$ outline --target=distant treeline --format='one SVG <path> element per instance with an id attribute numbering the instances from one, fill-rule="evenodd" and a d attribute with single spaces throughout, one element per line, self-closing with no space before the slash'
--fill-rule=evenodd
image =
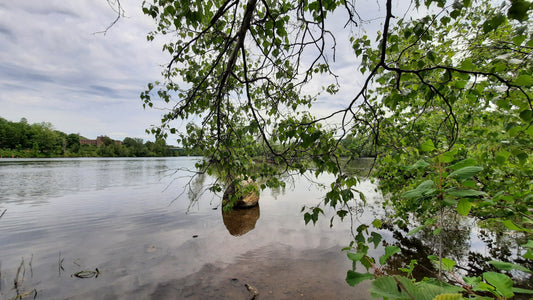
<path id="1" fill-rule="evenodd" d="M 133 138 L 127 137 L 122 141 L 122 145 L 107 137 L 103 137 L 103 142 L 100 146 L 92 145 L 80 145 L 80 139 L 86 139 L 78 134 L 68 134 L 54 129 L 52 124 L 48 122 L 29 124 L 26 118 L 22 118 L 19 122 L 12 122 L 0 117 L 0 157 L 83 157 L 156 157 L 171 156 L 194 155 L 194 153 L 188 153 L 184 150 L 180 149 L 170 149 L 164 140 L 149 141 L 145 142 L 139 138 Z"/>

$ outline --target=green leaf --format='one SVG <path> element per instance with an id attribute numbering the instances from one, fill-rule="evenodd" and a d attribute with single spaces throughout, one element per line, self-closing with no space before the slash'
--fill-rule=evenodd
<path id="1" fill-rule="evenodd" d="M 504 164 L 507 160 L 508 158 L 511 154 L 510 152 L 503 150 L 499 150 L 501 151 L 496 152 L 495 157 L 496 162 L 500 164 Z"/>
<path id="2" fill-rule="evenodd" d="M 525 228 L 520 227 L 515 224 L 510 220 L 501 220 L 502 224 L 507 228 L 511 230 L 519 231 L 523 231 L 527 232 L 531 230 L 529 230 Z"/>
<path id="3" fill-rule="evenodd" d="M 526 36 L 524 35 L 519 35 L 515 36 L 512 40 L 515 45 L 520 46 L 526 38 Z"/>
<path id="4" fill-rule="evenodd" d="M 486 272 L 482 274 L 486 282 L 495 287 L 497 292 L 506 298 L 510 298 L 514 296 L 512 289 L 513 283 L 512 279 L 507 276 L 507 275 L 495 272 Z"/>
<path id="5" fill-rule="evenodd" d="M 456 190 L 448 192 L 447 194 L 452 196 L 459 197 L 472 197 L 479 196 L 487 194 L 486 193 L 482 191 L 472 190 L 468 189 L 470 190 Z"/>
<path id="6" fill-rule="evenodd" d="M 461 64 L 461 69 L 468 71 L 472 71 L 476 69 L 474 63 L 472 63 L 471 59 L 465 59 Z"/>
<path id="7" fill-rule="evenodd" d="M 526 44 L 527 47 L 533 47 L 533 38 L 530 38 L 528 42 Z"/>
<path id="8" fill-rule="evenodd" d="M 528 249 L 528 251 L 524 254 L 521 256 L 527 259 L 533 260 L 533 251 L 532 249 Z"/>
<path id="9" fill-rule="evenodd" d="M 359 261 L 363 258 L 365 254 L 363 252 L 353 253 L 348 252 L 347 255 L 347 256 L 350 260 L 355 261 L 353 262 Z"/>
<path id="10" fill-rule="evenodd" d="M 455 158 L 455 156 L 457 153 L 457 151 L 449 151 L 440 155 L 440 161 L 443 163 L 448 163 L 452 162 Z"/>
<path id="11" fill-rule="evenodd" d="M 304 219 L 306 226 L 312 218 L 310 214 L 309 213 L 305 213 L 304 215 Z"/>
<path id="12" fill-rule="evenodd" d="M 420 149 L 425 152 L 430 152 L 436 149 L 434 144 L 432 140 L 429 139 L 424 142 L 424 143 L 420 145 Z"/>
<path id="13" fill-rule="evenodd" d="M 523 75 L 519 75 L 513 82 L 514 84 L 522 86 L 529 87 L 533 86 L 533 78 L 531 75 L 521 74 Z"/>
<path id="14" fill-rule="evenodd" d="M 362 265 L 366 268 L 367 271 L 372 267 L 375 262 L 373 258 L 368 256 L 364 256 L 364 258 L 360 261 Z"/>
<path id="15" fill-rule="evenodd" d="M 418 169 L 424 169 L 429 166 L 430 166 L 430 164 L 423 160 L 418 160 L 417 162 L 411 165 L 406 168 L 407 170 Z"/>
<path id="16" fill-rule="evenodd" d="M 527 294 L 533 294 L 533 290 L 529 289 L 517 288 L 513 287 L 512 290 L 514 293 Z"/>
<path id="17" fill-rule="evenodd" d="M 381 241 L 382 240 L 382 236 L 379 234 L 375 232 L 371 232 L 371 237 L 368 238 L 368 242 L 373 242 L 374 244 L 374 248 L 378 248 L 377 247 Z"/>
<path id="18" fill-rule="evenodd" d="M 449 294 L 453 293 L 457 294 L 457 292 L 461 291 L 461 288 L 456 287 L 448 284 L 437 284 L 429 282 L 422 282 L 417 285 L 415 290 L 411 291 L 414 298 L 418 300 L 418 299 L 423 300 L 423 299 L 432 300 L 436 299 L 437 296 L 443 294 Z"/>
<path id="19" fill-rule="evenodd" d="M 455 87 L 459 89 L 461 89 L 465 88 L 465 87 L 468 82 L 469 81 L 464 80 L 460 80 L 455 82 Z"/>
<path id="20" fill-rule="evenodd" d="M 428 282 L 421 282 L 416 285 L 408 278 L 404 276 L 383 276 L 376 279 L 372 282 L 370 290 L 371 294 L 371 298 L 392 299 L 400 299 L 405 300 L 409 299 L 424 300 L 431 300 L 443 293 L 457 293 L 462 289 L 448 284 L 439 285 Z"/>
<path id="21" fill-rule="evenodd" d="M 529 157 L 527 153 L 523 152 L 520 152 L 516 154 L 516 156 L 522 164 L 526 161 L 528 157 Z"/>
<path id="22" fill-rule="evenodd" d="M 433 300 L 460 300 L 464 299 L 462 296 L 462 294 L 454 294 L 448 293 L 446 294 L 441 294 L 436 296 Z"/>
<path id="23" fill-rule="evenodd" d="M 373 226 L 378 229 L 381 228 L 382 224 L 382 221 L 379 219 L 375 219 L 372 223 Z"/>
<path id="24" fill-rule="evenodd" d="M 470 178 L 476 174 L 483 170 L 483 168 L 478 166 L 467 166 L 450 173 L 447 177 L 449 178 L 456 177 L 459 179 L 465 179 Z"/>
<path id="25" fill-rule="evenodd" d="M 351 286 L 354 286 L 365 280 L 369 280 L 374 279 L 374 275 L 370 273 L 360 273 L 350 270 L 348 270 L 346 278 L 346 282 Z"/>
<path id="26" fill-rule="evenodd" d="M 531 5 L 528 1 L 524 0 L 511 0 L 511 6 L 508 11 L 508 17 L 519 21 L 523 21 L 527 20 L 528 16 L 528 11 L 531 7 Z"/>
<path id="27" fill-rule="evenodd" d="M 422 226 L 419 226 L 413 229 L 408 232 L 407 236 L 409 236 L 413 235 L 422 229 L 426 227 L 425 225 L 420 225 Z"/>
<path id="28" fill-rule="evenodd" d="M 380 257 L 379 260 L 380 264 L 383 265 L 385 264 L 387 259 L 394 254 L 399 252 L 402 250 L 397 246 L 387 246 L 385 249 L 385 254 Z"/>
<path id="29" fill-rule="evenodd" d="M 523 247 L 532 248 L 533 248 L 533 240 L 527 240 L 529 241 L 525 244 L 520 245 Z"/>
<path id="30" fill-rule="evenodd" d="M 444 197 L 442 203 L 446 206 L 453 206 L 457 205 L 458 202 L 456 198 L 448 197 Z"/>
<path id="31" fill-rule="evenodd" d="M 436 218 L 428 218 L 424 221 L 424 225 L 428 226 L 432 225 L 436 223 Z"/>
<path id="32" fill-rule="evenodd" d="M 506 20 L 505 16 L 502 14 L 497 14 L 497 15 L 487 20 L 483 25 L 484 34 L 485 33 L 487 33 L 496 29 Z"/>
<path id="33" fill-rule="evenodd" d="M 461 183 L 463 186 L 471 188 L 475 188 L 476 186 L 476 182 L 473 180 L 464 180 L 466 181 L 462 181 Z"/>
<path id="34" fill-rule="evenodd" d="M 450 271 L 452 271 L 454 266 L 456 265 L 455 261 L 452 260 L 447 258 L 443 258 L 439 259 L 439 257 L 435 255 L 430 255 L 426 256 L 432 261 L 437 268 L 440 267 L 441 262 L 442 264 L 443 270 Z"/>
<path id="35" fill-rule="evenodd" d="M 413 190 L 408 191 L 403 194 L 403 197 L 412 199 L 413 198 L 418 198 L 423 196 L 427 196 L 435 191 L 434 185 L 435 186 L 434 182 L 431 180 L 427 180 L 423 182 L 418 186 L 418 187 Z"/>
<path id="36" fill-rule="evenodd" d="M 481 277 L 478 276 L 474 277 L 470 277 L 464 276 L 463 279 L 466 284 L 473 286 L 475 286 L 481 282 Z"/>
<path id="37" fill-rule="evenodd" d="M 484 291 L 492 293 L 494 293 L 495 289 L 493 286 L 484 282 L 481 282 L 474 286 L 473 291 Z"/>
<path id="38" fill-rule="evenodd" d="M 460 199 L 458 204 L 457 205 L 457 209 L 458 213 L 464 216 L 467 216 L 471 210 L 472 204 L 468 199 L 463 198 L 461 199 Z"/>
<path id="39" fill-rule="evenodd" d="M 394 299 L 412 299 L 403 289 L 399 288 L 398 284 L 394 277 L 390 276 L 382 276 L 384 277 L 379 277 L 372 282 L 370 290 L 371 294 L 371 298 Z M 414 285 L 410 280 L 405 277 L 396 276 L 396 279 L 400 281 L 404 287 L 409 290 L 413 290 L 417 288 Z"/>
<path id="40" fill-rule="evenodd" d="M 491 260 L 491 261 L 487 262 L 500 270 L 508 271 L 513 270 L 517 270 L 529 273 L 533 273 L 532 271 L 520 265 L 507 262 L 504 262 Z"/>
<path id="41" fill-rule="evenodd" d="M 472 158 L 468 158 L 460 161 L 449 167 L 451 169 L 456 170 L 469 166 L 474 166 L 477 164 L 476 160 Z"/>
<path id="42" fill-rule="evenodd" d="M 533 111 L 529 109 L 525 109 L 527 110 L 524 110 L 519 114 L 520 118 L 526 122 L 531 122 L 529 121 L 533 120 Z"/>

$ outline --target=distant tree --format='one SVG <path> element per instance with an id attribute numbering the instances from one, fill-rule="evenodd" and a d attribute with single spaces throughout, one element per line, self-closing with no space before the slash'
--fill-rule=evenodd
<path id="1" fill-rule="evenodd" d="M 169 156 L 169 152 L 168 148 L 164 139 L 156 139 L 155 143 L 153 145 L 152 151 L 153 151 L 155 155 L 161 157 L 165 156 Z"/>
<path id="2" fill-rule="evenodd" d="M 66 147 L 71 151 L 75 153 L 76 153 L 79 151 L 80 147 L 80 135 L 78 134 L 70 133 L 72 134 L 68 134 L 66 138 Z"/>
<path id="3" fill-rule="evenodd" d="M 41 123 L 31 124 L 31 139 L 33 142 L 33 144 L 36 145 L 39 150 L 39 152 L 48 155 L 52 154 L 56 148 L 56 146 L 60 144 L 59 138 L 57 134 L 54 130 L 52 124 L 47 122 L 43 122 Z M 35 146 L 32 148 L 36 148 Z"/>
<path id="4" fill-rule="evenodd" d="M 123 145 L 128 148 L 129 148 L 129 153 L 133 156 L 138 157 L 142 157 L 147 155 L 148 154 L 148 150 L 144 144 L 143 145 L 143 140 L 139 138 L 136 138 L 126 137 L 123 142 Z"/>
<path id="5" fill-rule="evenodd" d="M 113 140 L 107 136 L 104 136 L 102 137 L 103 145 L 107 146 L 112 145 L 114 144 L 114 140 Z"/>

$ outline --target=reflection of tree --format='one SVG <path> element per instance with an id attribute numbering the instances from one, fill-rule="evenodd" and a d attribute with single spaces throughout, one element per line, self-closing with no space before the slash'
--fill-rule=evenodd
<path id="1" fill-rule="evenodd" d="M 191 182 L 189 186 L 188 193 L 189 199 L 193 199 L 197 200 L 200 194 L 204 191 L 206 175 L 204 174 L 198 174 L 198 176 L 195 176 L 193 180 Z"/>
<path id="2" fill-rule="evenodd" d="M 481 249 L 471 249 L 472 228 L 477 228 L 459 220 L 454 223 L 449 220 L 445 220 L 450 227 L 444 230 L 438 235 L 433 235 L 433 230 L 428 228 L 420 231 L 415 235 L 407 236 L 407 230 L 398 228 L 389 224 L 384 224 L 382 228 L 392 232 L 394 240 L 391 244 L 399 247 L 403 250 L 390 258 L 382 269 L 388 274 L 405 274 L 398 269 L 409 265 L 410 261 L 414 259 L 418 262 L 412 273 L 414 278 L 418 280 L 431 275 L 436 276 L 438 270 L 426 256 L 438 254 L 439 248 L 439 242 L 442 241 L 442 253 L 444 257 L 454 260 L 457 264 L 454 272 L 462 276 L 474 277 L 479 276 L 488 271 L 499 271 L 488 262 L 494 260 L 518 264 L 533 270 L 533 262 L 523 259 L 520 254 L 520 245 L 526 243 L 528 239 L 521 239 L 504 232 L 497 233 L 487 230 L 480 230 L 478 237 L 484 242 L 487 249 L 487 256 L 477 251 Z M 514 287 L 533 288 L 533 275 L 517 271 L 505 273 L 515 281 Z M 517 249 L 514 254 L 511 249 Z"/>
<path id="3" fill-rule="evenodd" d="M 483 229 L 480 233 L 480 237 L 482 241 L 486 244 L 489 249 L 490 256 L 496 259 L 500 260 L 504 260 L 509 259 L 512 255 L 509 245 L 516 244 L 515 239 L 517 238 L 510 236 L 512 235 L 505 234 L 501 232 L 491 232 Z"/>
<path id="4" fill-rule="evenodd" d="M 289 187 L 289 190 L 294 190 L 295 184 L 295 178 L 292 176 L 288 174 L 284 174 L 279 176 L 278 175 L 278 180 L 284 183 L 284 185 L 270 187 L 271 194 L 275 199 L 286 194 L 286 188 Z"/>
<path id="5" fill-rule="evenodd" d="M 393 232 L 393 237 L 396 241 L 392 243 L 402 248 L 402 251 L 391 257 L 389 259 L 382 270 L 389 274 L 400 274 L 399 268 L 409 265 L 411 260 L 417 260 L 418 264 L 413 271 L 412 275 L 418 280 L 422 279 L 430 274 L 435 274 L 438 272 L 427 257 L 434 253 L 430 246 L 426 244 L 419 238 L 413 236 L 408 237 L 406 231 L 393 227 L 394 225 L 384 224 L 383 228 Z"/>
<path id="6" fill-rule="evenodd" d="M 521 255 L 523 250 L 520 245 L 527 243 L 527 236 L 519 236 L 515 233 L 504 230 L 502 231 L 493 232 L 489 230 L 481 230 L 478 237 L 485 243 L 488 250 L 489 255 L 485 256 L 483 254 L 471 252 L 469 254 L 469 267 L 477 271 L 478 272 L 472 272 L 470 276 L 478 276 L 482 273 L 479 269 L 486 271 L 487 270 L 491 270 L 496 271 L 496 269 L 489 264 L 488 261 L 495 260 L 517 264 L 518 264 L 533 271 L 533 261 L 524 259 Z M 508 276 L 512 277 L 515 282 L 515 286 L 532 289 L 533 287 L 533 274 L 528 274 L 521 272 L 507 272 Z"/>
<path id="7" fill-rule="evenodd" d="M 205 182 L 207 175 L 205 174 L 194 174 L 189 180 L 185 187 L 183 192 L 186 192 L 189 203 L 187 209 L 188 213 L 192 207 L 198 203 L 198 201 L 201 197 L 208 189 L 206 186 Z M 179 198 L 183 194 L 179 194 L 175 200 Z"/>

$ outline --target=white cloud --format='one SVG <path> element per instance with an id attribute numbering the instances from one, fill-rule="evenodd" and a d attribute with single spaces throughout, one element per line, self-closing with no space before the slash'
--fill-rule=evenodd
<path id="1" fill-rule="evenodd" d="M 14 122 L 25 116 L 31 122 L 51 122 L 59 130 L 69 133 L 76 132 L 91 138 L 105 133 L 118 140 L 127 136 L 147 138 L 143 130 L 159 122 L 161 112 L 156 110 L 143 110 L 139 95 L 148 82 L 159 79 L 162 65 L 170 60 L 161 52 L 161 42 L 148 43 L 145 35 L 155 27 L 153 20 L 141 13 L 142 0 L 122 1 L 126 15 L 105 34 L 93 34 L 104 29 L 115 19 L 116 14 L 108 5 L 107 0 L 79 0 L 75 1 L 53 0 L 13 0 L 0 3 L 0 84 L 0 116 Z M 340 79 L 341 91 L 335 96 L 322 96 L 314 112 L 324 115 L 349 103 L 362 84 L 362 77 L 358 72 L 359 62 L 355 59 L 348 39 L 349 35 L 364 34 L 363 28 L 373 34 L 380 28 L 385 9 L 377 0 L 355 1 L 360 16 L 368 21 L 356 28 L 344 28 L 346 17 L 334 18 L 328 25 L 337 33 L 337 46 L 336 61 L 333 66 Z M 311 93 L 319 90 L 322 81 L 309 87 Z M 397 0 L 397 5 L 407 6 L 406 2 Z"/>
<path id="2" fill-rule="evenodd" d="M 169 59 L 162 54 L 160 45 L 146 42 L 146 34 L 155 26 L 150 18 L 141 13 L 141 1 L 121 1 L 127 15 L 105 34 L 92 34 L 106 28 L 117 16 L 105 0 L 63 1 L 48 0 L 44 1 L 18 0 L 0 5 L 0 36 L 3 41 L 0 45 L 0 89 L 0 116 L 14 122 L 25 116 L 31 122 L 51 122 L 58 129 L 67 133 L 76 132 L 88 137 L 106 134 L 120 140 L 127 136 L 147 138 L 143 130 L 159 120 L 160 111 L 143 111 L 139 95 L 148 82 L 159 78 L 161 64 Z"/>

